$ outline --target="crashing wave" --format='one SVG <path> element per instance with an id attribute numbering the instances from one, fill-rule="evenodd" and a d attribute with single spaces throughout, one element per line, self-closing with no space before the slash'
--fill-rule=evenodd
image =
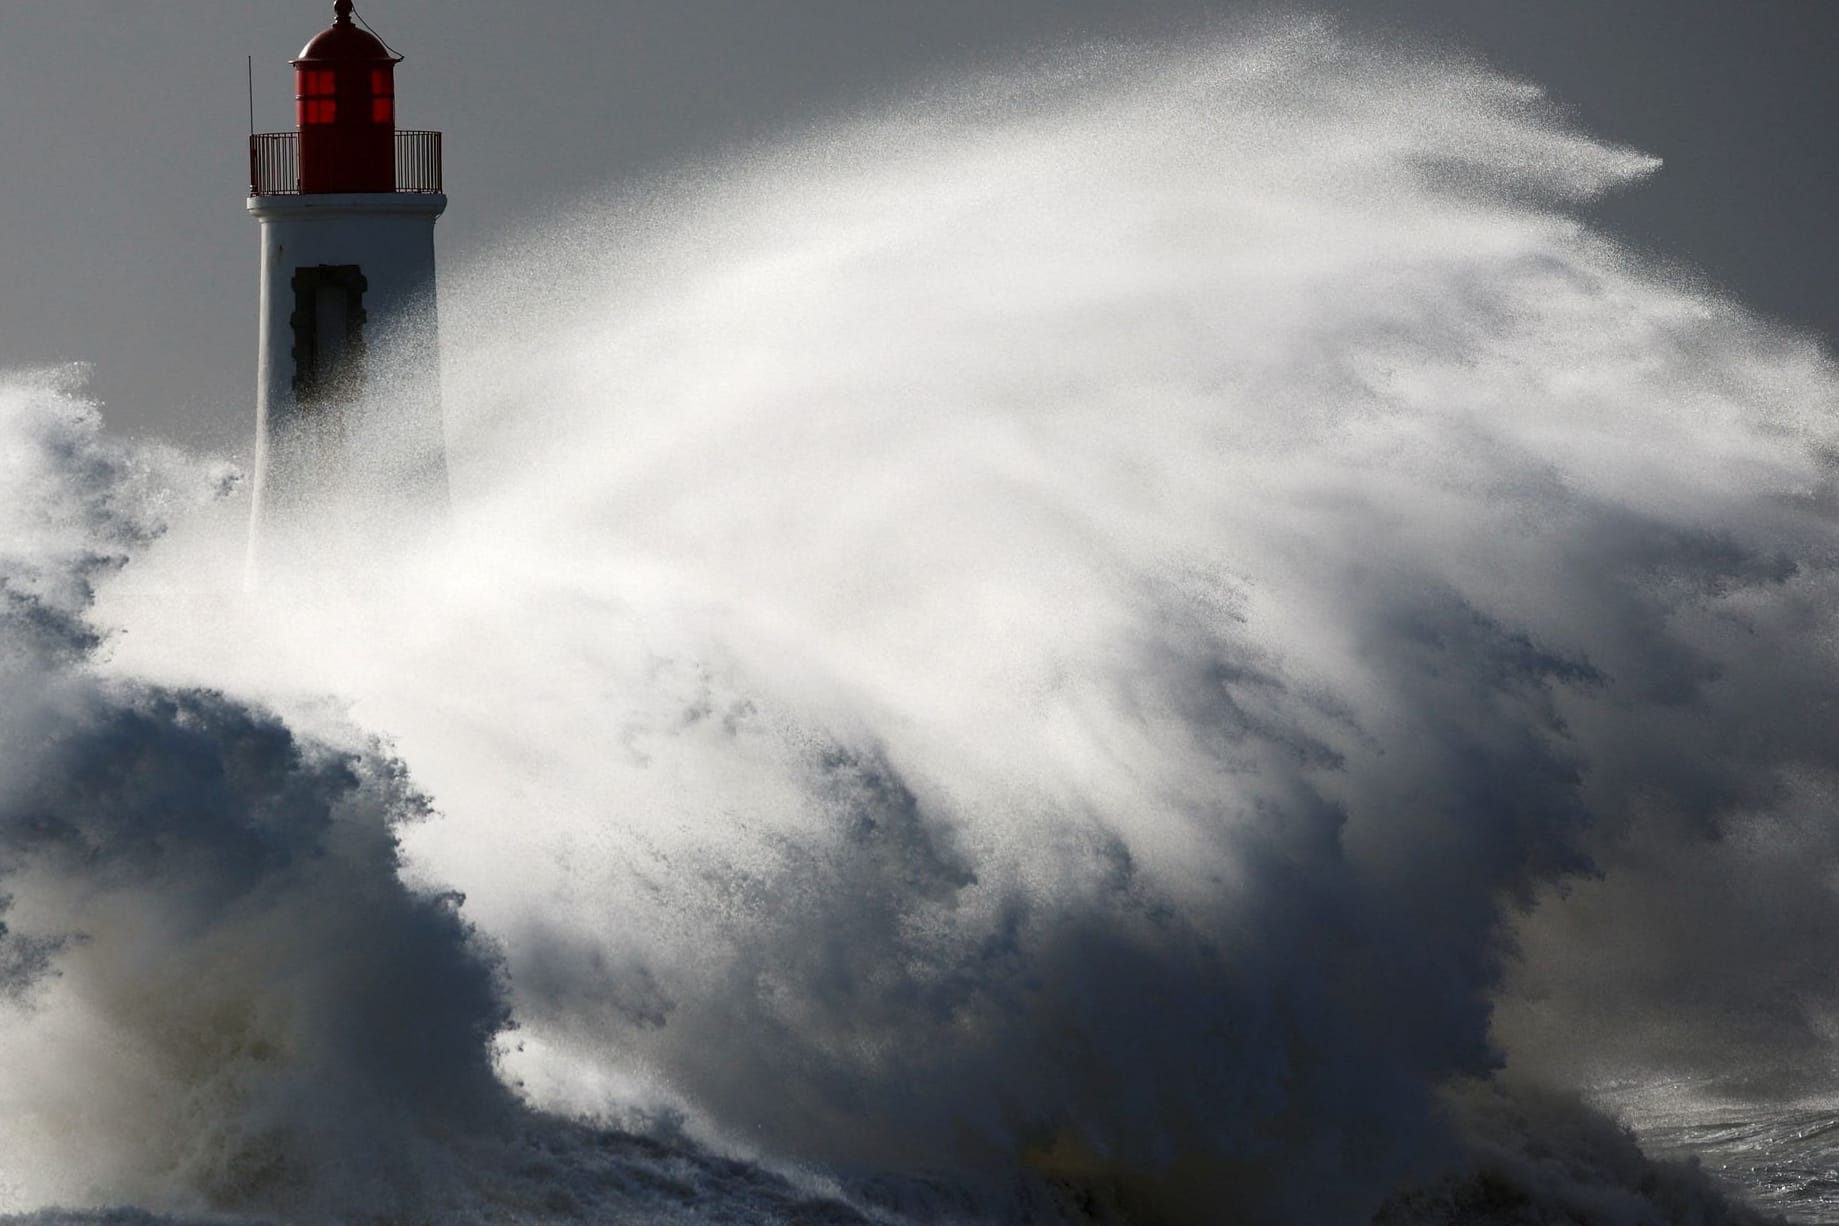
<path id="1" fill-rule="evenodd" d="M 1108 49 L 971 85 L 515 239 L 453 292 L 449 403 L 460 518 L 443 544 L 238 586 L 237 508 L 194 460 L 110 444 L 71 386 L 26 382 L 0 393 L 8 501 L 0 520 L 0 862 L 8 1004 L 0 1035 L 0 1206 L 112 1205 L 300 1220 L 1273 1221 L 1751 1221 L 1691 1169 L 1647 1162 L 1615 1124 L 1536 1088 L 1741 1058 L 1756 1074 L 1817 1066 L 1836 1001 L 1798 952 L 1832 930 L 1835 637 L 1834 371 L 1817 350 L 1597 238 L 1569 213 L 1655 166 L 1571 130 L 1534 89 L 1458 62 L 1360 49 L 1308 25 L 1202 50 Z"/>

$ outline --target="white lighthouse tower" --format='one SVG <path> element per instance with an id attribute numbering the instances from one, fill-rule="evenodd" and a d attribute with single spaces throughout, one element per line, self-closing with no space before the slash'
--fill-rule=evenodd
<path id="1" fill-rule="evenodd" d="M 252 576 L 270 553 L 300 543 L 361 546 L 377 534 L 406 530 L 445 510 L 447 492 L 442 433 L 434 225 L 444 210 L 440 133 L 396 129 L 394 71 L 401 58 L 353 19 L 353 0 L 336 0 L 334 24 L 312 39 L 295 60 L 297 125 L 294 132 L 251 135 L 250 214 L 260 222 L 262 243 L 256 465 L 251 532 Z"/>

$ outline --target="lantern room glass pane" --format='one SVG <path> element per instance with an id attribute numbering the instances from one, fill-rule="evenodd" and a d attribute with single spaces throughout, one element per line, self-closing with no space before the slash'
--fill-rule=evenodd
<path id="1" fill-rule="evenodd" d="M 317 125 L 336 123 L 337 102 L 332 100 L 312 100 L 302 99 L 297 106 L 297 122 L 302 125 Z"/>
<path id="2" fill-rule="evenodd" d="M 393 123 L 393 99 L 386 97 L 372 99 L 371 119 L 374 124 L 386 124 Z"/>
<path id="3" fill-rule="evenodd" d="M 378 98 L 393 97 L 393 72 L 388 69 L 373 69 L 371 73 L 371 95 Z"/>
<path id="4" fill-rule="evenodd" d="M 333 71 L 311 70 L 300 72 L 301 95 L 308 97 L 332 97 L 336 92 L 336 75 Z"/>

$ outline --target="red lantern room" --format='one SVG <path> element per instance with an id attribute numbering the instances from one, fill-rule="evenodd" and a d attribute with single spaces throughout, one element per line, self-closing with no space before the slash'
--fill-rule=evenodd
<path id="1" fill-rule="evenodd" d="M 335 24 L 312 39 L 293 62 L 296 72 L 299 191 L 304 194 L 353 193 L 386 193 L 396 191 L 394 84 L 394 66 L 401 60 L 373 35 L 353 23 L 353 0 L 337 0 Z"/>

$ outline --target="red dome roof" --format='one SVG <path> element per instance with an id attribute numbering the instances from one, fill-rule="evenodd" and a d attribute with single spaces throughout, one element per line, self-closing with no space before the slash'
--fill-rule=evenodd
<path id="1" fill-rule="evenodd" d="M 337 0 L 335 24 L 314 37 L 292 63 L 362 63 L 397 62 L 401 58 L 393 54 L 377 37 L 352 23 L 352 0 Z"/>

